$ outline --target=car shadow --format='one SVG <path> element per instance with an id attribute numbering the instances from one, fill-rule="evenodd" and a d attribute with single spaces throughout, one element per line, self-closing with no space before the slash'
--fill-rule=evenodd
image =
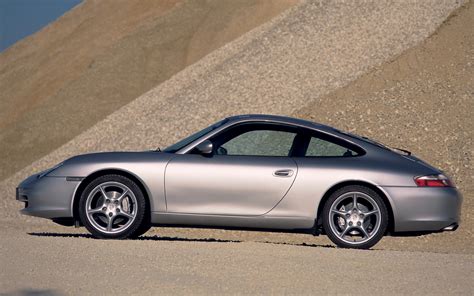
<path id="1" fill-rule="evenodd" d="M 141 236 L 137 238 L 125 239 L 128 240 L 132 240 L 143 241 L 147 240 L 154 241 L 175 241 L 196 242 L 206 242 L 229 243 L 239 243 L 242 241 L 236 240 L 227 240 L 211 238 L 194 238 L 172 237 L 158 236 Z M 76 238 L 82 238 L 97 239 L 89 234 L 65 233 L 38 232 L 27 233 L 32 236 L 47 237 L 53 237 Z"/>
<path id="2" fill-rule="evenodd" d="M 3 294 L 4 293 L 0 293 L 0 295 L 10 295 L 29 296 L 47 296 L 45 295 L 52 296 L 57 296 L 62 295 L 62 294 L 54 290 L 48 289 L 22 289 L 24 290 L 20 290 L 9 293 Z"/>
<path id="3" fill-rule="evenodd" d="M 261 243 L 271 244 L 278 245 L 285 245 L 292 246 L 305 247 L 318 248 L 322 248 L 335 249 L 336 247 L 331 245 L 323 244 L 316 244 L 298 243 L 292 243 L 280 242 L 262 241 L 256 241 L 254 242 Z"/>
<path id="4" fill-rule="evenodd" d="M 211 238 L 196 238 L 174 237 L 159 236 L 155 235 L 150 236 L 145 235 L 135 238 L 126 240 L 147 241 L 169 241 L 192 242 L 197 242 L 220 243 L 240 243 L 245 241 L 239 240 L 230 240 Z M 41 232 L 32 232 L 27 234 L 32 236 L 45 237 L 52 237 L 75 238 L 80 238 L 97 239 L 90 234 L 70 233 L 63 233 Z M 249 241 L 249 242 L 269 244 L 278 245 L 283 245 L 303 247 L 322 248 L 330 248 L 334 250 L 335 246 L 324 244 L 318 244 L 296 243 L 279 242 L 265 241 Z"/>

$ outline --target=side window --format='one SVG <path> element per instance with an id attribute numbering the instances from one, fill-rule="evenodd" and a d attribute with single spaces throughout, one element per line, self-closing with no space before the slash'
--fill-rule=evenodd
<path id="1" fill-rule="evenodd" d="M 284 131 L 270 130 L 251 130 L 238 135 L 224 143 L 219 147 L 217 149 L 217 154 L 224 155 L 234 155 L 257 156 L 288 156 L 290 152 L 296 133 Z"/>
<path id="2" fill-rule="evenodd" d="M 332 142 L 315 137 L 311 137 L 305 156 L 310 157 L 344 157 L 355 156 L 359 154 L 353 150 Z"/>

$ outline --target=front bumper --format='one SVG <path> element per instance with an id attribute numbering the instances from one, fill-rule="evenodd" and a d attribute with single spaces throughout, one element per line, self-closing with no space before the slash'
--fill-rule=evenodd
<path id="1" fill-rule="evenodd" d="M 395 232 L 404 232 L 417 231 L 421 232 L 430 231 L 455 231 L 460 222 L 460 218 L 462 201 L 462 196 L 456 188 L 446 187 L 442 188 L 438 187 L 383 187 L 381 189 L 390 197 L 394 216 L 394 227 Z"/>
<path id="2" fill-rule="evenodd" d="M 16 191 L 16 199 L 24 203 L 26 207 L 20 211 L 21 214 L 51 219 L 54 218 L 58 218 L 73 217 L 72 206 L 73 197 L 80 181 L 67 181 L 65 177 L 50 177 L 46 176 L 38 179 L 38 175 L 34 175 L 21 182 Z"/>

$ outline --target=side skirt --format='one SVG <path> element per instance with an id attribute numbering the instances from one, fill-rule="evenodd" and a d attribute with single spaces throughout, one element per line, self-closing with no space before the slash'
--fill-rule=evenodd
<path id="1" fill-rule="evenodd" d="M 304 232 L 310 231 L 315 227 L 315 220 L 305 217 L 277 217 L 264 215 L 260 216 L 236 216 L 214 215 L 184 214 L 178 213 L 151 212 L 151 224 L 165 226 L 181 226 L 205 228 L 243 229 L 251 229 L 280 230 L 305 230 Z"/>

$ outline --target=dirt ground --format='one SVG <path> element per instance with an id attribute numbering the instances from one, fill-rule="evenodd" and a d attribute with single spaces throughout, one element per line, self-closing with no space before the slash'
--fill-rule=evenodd
<path id="1" fill-rule="evenodd" d="M 217 239 L 213 236 L 199 238 L 158 235 L 147 235 L 139 240 L 115 241 L 94 240 L 79 234 L 43 233 L 2 233 L 2 239 L 9 239 L 9 243 L 0 245 L 1 264 L 0 279 L 0 292 L 16 295 L 72 295 L 83 294 L 126 295 L 131 294 L 164 295 L 279 294 L 312 295 L 316 294 L 393 295 L 469 295 L 474 288 L 472 280 L 474 262 L 472 255 L 447 254 L 381 250 L 365 251 L 337 249 L 319 244 L 305 245 L 294 243 L 250 242 L 246 241 Z"/>

